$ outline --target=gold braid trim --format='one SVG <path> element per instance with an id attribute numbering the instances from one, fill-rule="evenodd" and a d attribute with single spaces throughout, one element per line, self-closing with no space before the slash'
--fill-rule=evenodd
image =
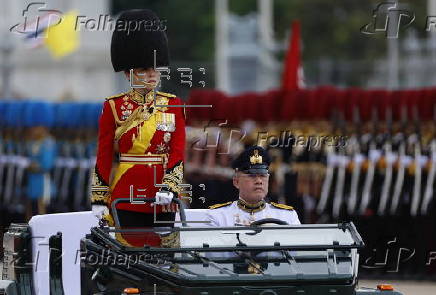
<path id="1" fill-rule="evenodd" d="M 168 93 L 157 91 L 156 94 L 159 95 L 164 96 L 169 98 L 173 98 L 177 96 L 176 95 Z"/>
<path id="2" fill-rule="evenodd" d="M 108 226 L 115 226 L 115 223 L 112 216 L 109 214 L 104 215 L 102 216 L 102 220 L 106 221 Z"/>
<path id="3" fill-rule="evenodd" d="M 215 209 L 230 205 L 234 202 L 230 201 L 229 202 L 216 204 L 209 206 L 208 209 Z"/>
<path id="4" fill-rule="evenodd" d="M 173 232 L 167 235 L 162 235 L 161 238 L 161 247 L 164 248 L 179 248 L 180 246 L 180 232 Z"/>
<path id="5" fill-rule="evenodd" d="M 119 119 L 116 109 L 115 102 L 113 100 L 109 100 L 109 104 L 111 108 L 114 119 L 117 125 L 119 125 L 123 122 Z"/>
<path id="6" fill-rule="evenodd" d="M 162 107 L 158 108 L 153 105 L 151 106 L 142 105 L 134 110 L 127 119 L 123 120 L 125 121 L 121 121 L 115 117 L 118 126 L 115 132 L 115 140 L 117 140 L 124 134 L 130 130 L 140 125 L 158 112 L 162 112 L 166 110 L 166 107 Z M 168 99 L 161 97 L 156 99 L 157 100 L 157 104 L 162 105 L 168 105 Z"/>
<path id="7" fill-rule="evenodd" d="M 97 203 L 102 204 L 106 204 L 109 200 L 109 186 L 104 183 L 100 177 L 96 168 L 94 168 L 93 175 L 91 190 L 91 204 L 95 204 Z"/>
<path id="8" fill-rule="evenodd" d="M 183 179 L 183 171 L 184 167 L 182 161 L 181 161 L 172 168 L 167 171 L 163 178 L 163 184 L 166 184 L 171 191 L 178 193 L 182 192 L 182 188 L 179 187 L 179 184 L 181 184 Z"/>
<path id="9" fill-rule="evenodd" d="M 121 97 L 127 94 L 124 92 L 118 94 L 105 98 L 105 100 L 109 100 Z"/>
<path id="10" fill-rule="evenodd" d="M 139 92 L 134 89 L 131 89 L 127 94 L 130 100 L 134 101 L 139 104 L 141 104 L 150 103 L 152 100 L 153 102 L 154 96 L 153 91 L 149 91 L 148 93 L 144 94 L 139 93 Z"/>
<path id="11" fill-rule="evenodd" d="M 242 210 L 249 213 L 254 213 L 258 212 L 262 210 L 266 207 L 266 202 L 263 200 L 260 201 L 255 204 L 248 204 L 245 200 L 241 199 L 240 198 L 237 202 L 237 206 Z"/>
<path id="12" fill-rule="evenodd" d="M 270 204 L 276 208 L 288 210 L 292 210 L 291 211 L 295 209 L 291 206 L 283 204 L 276 203 L 274 202 L 270 202 Z"/>
<path id="13" fill-rule="evenodd" d="M 115 140 L 117 140 L 125 133 L 131 129 L 134 128 L 139 125 L 143 122 L 143 119 L 141 118 L 143 114 L 144 108 L 143 106 L 136 108 L 128 118 L 124 121 L 120 122 L 118 127 L 115 132 Z M 157 110 L 153 109 L 153 113 Z"/>
<path id="14" fill-rule="evenodd" d="M 107 202 L 109 198 L 109 193 L 106 191 L 95 191 L 93 188 L 91 191 L 91 203 L 95 203 L 102 202 L 107 203 Z"/>

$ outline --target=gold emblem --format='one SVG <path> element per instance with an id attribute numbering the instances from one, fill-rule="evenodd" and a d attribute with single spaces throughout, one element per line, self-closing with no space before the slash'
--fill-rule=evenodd
<path id="1" fill-rule="evenodd" d="M 254 150 L 254 152 L 253 156 L 250 157 L 250 163 L 253 164 L 262 164 L 262 156 L 259 155 L 258 150 Z"/>

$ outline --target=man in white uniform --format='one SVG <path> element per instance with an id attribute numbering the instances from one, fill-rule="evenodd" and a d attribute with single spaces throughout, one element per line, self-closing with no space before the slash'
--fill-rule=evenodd
<path id="1" fill-rule="evenodd" d="M 206 217 L 210 226 L 228 227 L 235 226 L 249 226 L 252 222 L 268 218 L 278 219 L 285 222 L 290 225 L 297 225 L 301 224 L 297 214 L 293 207 L 281 204 L 273 203 L 267 203 L 264 199 L 268 193 L 269 173 L 268 169 L 270 162 L 269 154 L 261 147 L 257 146 L 252 146 L 241 153 L 233 162 L 232 166 L 235 170 L 235 174 L 233 178 L 233 184 L 239 191 L 239 199 L 236 201 L 210 206 Z"/>

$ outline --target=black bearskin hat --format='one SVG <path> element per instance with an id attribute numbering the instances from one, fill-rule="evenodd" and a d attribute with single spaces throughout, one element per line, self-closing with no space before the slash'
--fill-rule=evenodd
<path id="1" fill-rule="evenodd" d="M 111 43 L 111 60 L 115 72 L 123 71 L 127 71 L 133 68 L 147 68 L 154 67 L 154 50 L 156 50 L 156 67 L 162 67 L 169 66 L 168 42 L 165 31 L 166 27 L 159 19 L 153 11 L 146 9 L 135 9 L 122 12 L 115 24 L 115 28 L 113 32 Z"/>

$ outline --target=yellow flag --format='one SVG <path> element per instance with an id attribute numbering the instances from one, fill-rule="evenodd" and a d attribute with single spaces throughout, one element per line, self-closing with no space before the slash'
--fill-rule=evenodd
<path id="1" fill-rule="evenodd" d="M 77 11 L 70 11 L 62 16 L 61 23 L 48 27 L 45 32 L 46 34 L 45 43 L 54 58 L 60 58 L 72 53 L 78 48 L 79 44 L 79 37 L 78 32 L 75 28 L 76 20 L 78 14 Z"/>

